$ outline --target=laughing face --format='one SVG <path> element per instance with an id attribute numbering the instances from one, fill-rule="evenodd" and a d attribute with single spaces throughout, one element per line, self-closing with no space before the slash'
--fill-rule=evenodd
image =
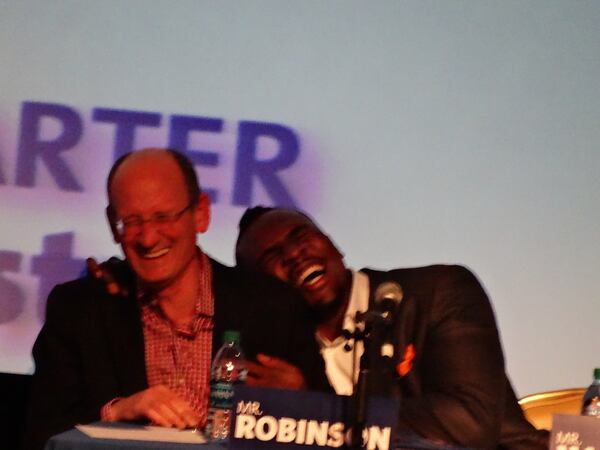
<path id="1" fill-rule="evenodd" d="M 297 212 L 277 209 L 263 214 L 250 225 L 238 243 L 237 251 L 240 264 L 258 269 L 287 283 L 298 289 L 311 307 L 317 309 L 326 308 L 346 294 L 349 277 L 343 262 L 343 257 L 327 236 L 320 231 L 312 221 Z"/>
<path id="2" fill-rule="evenodd" d="M 208 199 L 202 194 L 196 203 L 190 200 L 182 172 L 172 156 L 160 150 L 150 151 L 146 150 L 132 154 L 117 170 L 111 184 L 111 202 L 116 217 L 112 218 L 111 223 L 115 240 L 121 244 L 124 254 L 140 282 L 151 289 L 163 289 L 171 286 L 192 270 L 193 265 L 196 261 L 196 233 L 206 231 L 209 218 Z"/>

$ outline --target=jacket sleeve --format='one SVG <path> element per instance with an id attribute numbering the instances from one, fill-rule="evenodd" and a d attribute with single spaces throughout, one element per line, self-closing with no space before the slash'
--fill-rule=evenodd
<path id="1" fill-rule="evenodd" d="M 307 308 L 301 297 L 294 292 L 294 297 L 291 302 L 293 309 L 290 316 L 292 319 L 290 333 L 293 349 L 290 353 L 291 362 L 298 367 L 299 367 L 303 374 L 309 389 L 334 393 L 333 389 L 330 385 L 326 375 L 324 361 L 321 355 L 315 336 L 315 329 Z"/>
<path id="2" fill-rule="evenodd" d="M 66 292 L 65 285 L 59 285 L 52 290 L 48 299 L 45 322 L 35 342 L 33 349 L 33 356 L 35 364 L 26 430 L 25 450 L 41 450 L 47 440 L 53 435 L 66 430 L 77 424 L 99 420 L 99 409 L 91 408 L 85 404 L 83 392 L 85 388 L 82 373 L 80 354 L 81 350 L 73 331 L 82 324 L 81 318 L 74 320 L 81 307 L 81 299 L 71 298 Z"/>
<path id="3" fill-rule="evenodd" d="M 445 267 L 435 282 L 431 302 L 423 313 L 426 319 L 421 322 L 427 327 L 423 340 L 416 375 L 420 378 L 421 392 L 416 395 L 402 399 L 400 415 L 400 429 L 413 431 L 428 438 L 440 439 L 466 447 L 483 449 L 494 448 L 498 442 L 505 401 L 506 385 L 503 355 L 492 309 L 484 290 L 471 272 L 461 267 Z"/>

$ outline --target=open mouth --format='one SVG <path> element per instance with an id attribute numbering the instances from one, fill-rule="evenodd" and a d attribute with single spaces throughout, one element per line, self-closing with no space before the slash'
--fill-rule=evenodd
<path id="1" fill-rule="evenodd" d="M 301 272 L 297 279 L 296 284 L 299 287 L 311 287 L 315 285 L 322 279 L 325 274 L 325 267 L 320 264 L 312 264 Z"/>
<path id="2" fill-rule="evenodd" d="M 168 248 L 165 248 L 151 252 L 146 253 L 142 255 L 144 259 L 155 259 L 160 257 L 168 253 L 170 249 Z"/>

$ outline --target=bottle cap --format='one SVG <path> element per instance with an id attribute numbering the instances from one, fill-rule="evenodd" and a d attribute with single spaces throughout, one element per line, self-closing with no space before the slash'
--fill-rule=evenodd
<path id="1" fill-rule="evenodd" d="M 600 368 L 595 368 L 594 371 L 594 379 L 600 379 Z"/>
<path id="2" fill-rule="evenodd" d="M 223 338 L 223 342 L 226 343 L 233 342 L 231 343 L 239 344 L 240 342 L 240 332 L 236 330 L 226 330 L 224 333 Z"/>

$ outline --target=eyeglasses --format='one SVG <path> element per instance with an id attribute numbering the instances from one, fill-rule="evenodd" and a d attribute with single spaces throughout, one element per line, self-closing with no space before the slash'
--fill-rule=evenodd
<path id="1" fill-rule="evenodd" d="M 194 206 L 195 202 L 193 202 L 176 212 L 160 212 L 154 213 L 149 219 L 144 219 L 140 216 L 129 216 L 122 219 L 116 219 L 114 223 L 117 233 L 122 237 L 137 235 L 141 230 L 144 223 L 149 223 L 160 230 L 168 227 L 178 221 L 183 214 Z"/>

